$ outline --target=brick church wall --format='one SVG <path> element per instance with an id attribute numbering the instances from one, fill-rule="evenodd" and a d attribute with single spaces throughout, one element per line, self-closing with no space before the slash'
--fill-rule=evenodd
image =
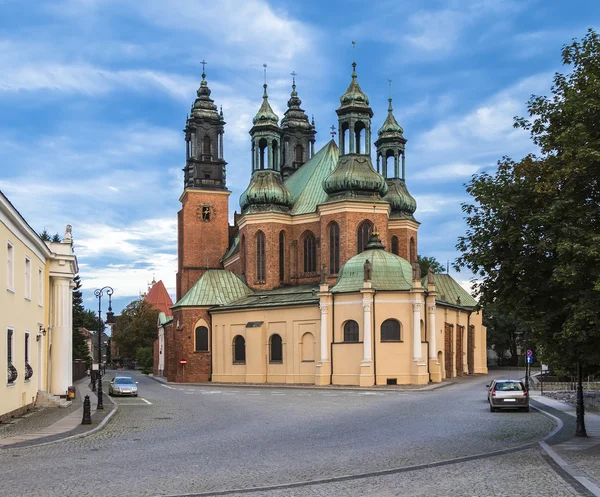
<path id="1" fill-rule="evenodd" d="M 158 376 L 159 356 L 159 341 L 158 339 L 154 341 L 153 346 L 153 374 L 154 376 Z"/>

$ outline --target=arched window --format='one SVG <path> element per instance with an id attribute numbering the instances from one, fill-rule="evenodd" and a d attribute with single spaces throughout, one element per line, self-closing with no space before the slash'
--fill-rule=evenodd
<path id="1" fill-rule="evenodd" d="M 203 140 L 203 155 L 211 156 L 211 141 L 209 136 L 205 136 Z"/>
<path id="2" fill-rule="evenodd" d="M 308 332 L 302 336 L 301 346 L 302 348 L 301 357 L 303 362 L 314 362 L 314 337 L 312 333 Z"/>
<path id="3" fill-rule="evenodd" d="M 344 328 L 344 342 L 359 342 L 359 329 L 358 324 L 355 320 L 350 320 L 345 323 Z"/>
<path id="4" fill-rule="evenodd" d="M 346 121 L 342 125 L 340 132 L 340 151 L 342 155 L 349 153 L 349 140 L 350 131 L 349 130 L 349 125 Z"/>
<path id="5" fill-rule="evenodd" d="M 299 163 L 302 163 L 303 159 L 303 150 L 301 145 L 297 145 L 295 148 L 295 161 Z"/>
<path id="6" fill-rule="evenodd" d="M 399 255 L 398 238 L 397 236 L 393 236 L 392 239 L 391 248 L 392 246 L 392 253 L 396 255 Z"/>
<path id="7" fill-rule="evenodd" d="M 411 237 L 410 242 L 410 255 L 409 253 L 411 263 L 416 262 L 417 259 L 416 254 L 415 246 L 415 242 L 414 238 Z"/>
<path id="8" fill-rule="evenodd" d="M 202 351 L 209 351 L 208 334 L 208 328 L 204 326 L 200 326 L 195 329 L 195 351 L 199 352 Z"/>
<path id="9" fill-rule="evenodd" d="M 258 283 L 264 283 L 266 279 L 265 242 L 265 236 L 262 231 L 258 231 L 256 237 L 256 278 Z"/>
<path id="10" fill-rule="evenodd" d="M 282 283 L 285 279 L 285 232 L 282 230 L 279 235 L 279 278 Z"/>
<path id="11" fill-rule="evenodd" d="M 240 256 L 241 260 L 241 272 L 244 276 L 245 275 L 246 271 L 246 248 L 245 235 L 242 235 L 241 240 L 241 252 Z"/>
<path id="12" fill-rule="evenodd" d="M 245 344 L 245 340 L 242 336 L 238 335 L 234 338 L 232 345 L 233 351 L 233 364 L 245 364 L 246 358 Z"/>
<path id="13" fill-rule="evenodd" d="M 339 238 L 340 234 L 339 225 L 335 222 L 331 222 L 329 230 L 329 274 L 337 274 L 339 271 L 340 262 L 339 245 Z"/>
<path id="14" fill-rule="evenodd" d="M 394 154 L 393 150 L 390 149 L 386 151 L 384 166 L 383 171 L 384 169 L 384 174 L 383 174 L 385 178 L 394 177 L 395 177 L 395 169 Z M 389 166 L 390 166 L 389 162 L 390 156 L 392 159 L 392 168 L 394 168 L 391 175 L 390 176 Z"/>
<path id="15" fill-rule="evenodd" d="M 280 335 L 275 334 L 270 337 L 269 347 L 270 345 L 270 363 L 283 363 L 282 339 Z"/>
<path id="16" fill-rule="evenodd" d="M 304 239 L 304 273 L 313 273 L 317 271 L 316 256 L 316 239 L 312 233 L 308 233 Z"/>
<path id="17" fill-rule="evenodd" d="M 279 170 L 279 159 L 278 142 L 275 140 L 273 140 L 271 145 L 272 151 L 272 169 L 277 170 Z"/>
<path id="18" fill-rule="evenodd" d="M 259 168 L 261 169 L 265 169 L 265 165 L 266 151 L 268 145 L 266 140 L 267 139 L 263 138 L 259 140 Z"/>
<path id="19" fill-rule="evenodd" d="M 381 342 L 390 341 L 401 341 L 401 326 L 398 320 L 392 319 L 387 319 L 382 323 L 381 328 Z"/>
<path id="20" fill-rule="evenodd" d="M 363 122 L 359 121 L 354 124 L 355 140 L 355 148 L 354 153 L 361 154 L 366 153 L 366 148 L 364 145 L 365 135 L 366 134 L 362 132 L 365 130 L 365 126 Z"/>
<path id="21" fill-rule="evenodd" d="M 372 232 L 373 226 L 371 222 L 365 219 L 358 227 L 357 236 L 358 240 L 357 245 L 357 252 L 360 253 L 365 250 Z"/>

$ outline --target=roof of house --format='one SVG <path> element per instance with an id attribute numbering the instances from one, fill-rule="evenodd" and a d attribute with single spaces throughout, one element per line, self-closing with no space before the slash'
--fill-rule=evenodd
<path id="1" fill-rule="evenodd" d="M 449 274 L 434 274 L 434 281 L 437 293 L 436 302 L 445 303 L 452 305 L 466 307 L 475 307 L 478 305 L 476 300 L 455 280 Z M 423 285 L 426 286 L 426 279 L 424 279 Z"/>
<path id="2" fill-rule="evenodd" d="M 286 180 L 285 185 L 291 192 L 293 205 L 291 213 L 296 215 L 316 212 L 318 205 L 327 201 L 328 196 L 323 187 L 323 182 L 328 175 L 334 170 L 338 161 L 339 151 L 335 141 L 331 140 L 323 147 L 309 160 L 296 171 Z"/>
<path id="3" fill-rule="evenodd" d="M 318 292 L 320 288 L 310 285 L 305 286 L 285 287 L 253 294 L 212 310 L 210 312 L 232 310 L 246 308 L 258 308 L 303 305 L 317 305 L 319 301 Z"/>
<path id="4" fill-rule="evenodd" d="M 171 311 L 170 309 L 173 305 L 172 300 L 167 291 L 161 279 L 157 282 L 155 282 L 144 298 L 144 300 L 150 303 L 157 309 L 161 312 L 163 312 L 167 315 L 171 315 Z"/>
<path id="5" fill-rule="evenodd" d="M 225 305 L 229 303 L 243 298 L 253 293 L 251 289 L 235 274 L 228 270 L 214 269 L 208 269 L 202 276 L 172 308 L 185 307 L 205 307 L 219 305 Z"/>

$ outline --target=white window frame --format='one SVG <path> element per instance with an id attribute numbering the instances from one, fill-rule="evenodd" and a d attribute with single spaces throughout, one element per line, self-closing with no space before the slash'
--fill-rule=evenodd
<path id="1" fill-rule="evenodd" d="M 7 257 L 6 261 L 7 265 L 7 279 L 6 283 L 7 287 L 7 290 L 13 293 L 15 292 L 14 285 L 14 255 L 15 251 L 14 246 L 10 241 L 7 241 Z"/>
<path id="2" fill-rule="evenodd" d="M 25 299 L 31 301 L 32 285 L 31 286 L 32 274 L 32 264 L 31 259 L 27 256 L 25 256 L 25 269 L 24 273 L 25 279 L 25 286 L 24 293 Z"/>
<path id="3" fill-rule="evenodd" d="M 44 302 L 44 273 L 43 269 L 40 266 L 38 269 L 38 305 L 43 308 Z"/>

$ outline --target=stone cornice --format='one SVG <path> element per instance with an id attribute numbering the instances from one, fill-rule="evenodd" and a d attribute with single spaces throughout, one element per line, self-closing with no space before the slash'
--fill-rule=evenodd
<path id="1" fill-rule="evenodd" d="M 188 194 L 198 193 L 202 193 L 204 194 L 208 193 L 218 195 L 223 195 L 227 196 L 231 195 L 231 191 L 227 190 L 214 189 L 190 188 L 185 188 L 181 195 L 179 200 L 182 204 Z"/>
<path id="2" fill-rule="evenodd" d="M 420 225 L 417 221 L 406 219 L 390 219 L 388 222 L 388 229 L 408 228 L 417 231 Z"/>
<path id="3" fill-rule="evenodd" d="M 375 205 L 375 214 L 384 214 L 389 215 L 390 211 L 390 203 L 378 200 L 372 202 L 368 201 L 339 200 L 341 201 L 327 202 L 318 206 L 318 212 L 323 215 L 333 214 L 343 212 L 356 212 L 373 214 L 373 208 Z"/>

